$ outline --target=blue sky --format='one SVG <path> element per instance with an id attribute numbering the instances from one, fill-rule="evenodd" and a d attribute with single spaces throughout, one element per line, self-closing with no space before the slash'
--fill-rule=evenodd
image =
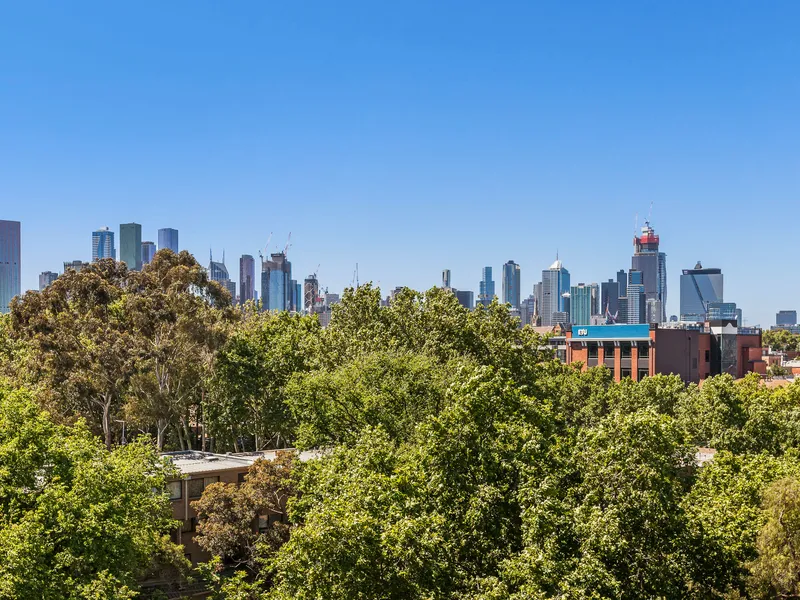
<path id="1" fill-rule="evenodd" d="M 145 239 L 154 239 L 160 226 L 180 229 L 181 243 L 205 263 L 212 245 L 238 279 L 238 255 L 256 254 L 273 231 L 272 251 L 293 232 L 289 257 L 298 280 L 318 268 L 322 284 L 337 292 L 350 283 L 357 262 L 361 281 L 426 288 L 439 283 L 442 268 L 451 268 L 454 287 L 476 290 L 482 266 L 519 262 L 525 296 L 558 251 L 574 282 L 602 281 L 629 266 L 636 213 L 641 223 L 653 202 L 652 219 L 669 262 L 669 313 L 678 313 L 679 272 L 700 260 L 725 272 L 725 299 L 739 303 L 749 324 L 770 325 L 777 309 L 800 308 L 797 241 L 800 192 L 800 2 L 428 2 L 187 2 L 7 2 L 0 4 L 0 217 L 23 222 L 23 284 L 35 288 L 40 270 L 60 270 L 62 261 L 90 257 L 92 229 L 132 221 L 143 223 Z"/>

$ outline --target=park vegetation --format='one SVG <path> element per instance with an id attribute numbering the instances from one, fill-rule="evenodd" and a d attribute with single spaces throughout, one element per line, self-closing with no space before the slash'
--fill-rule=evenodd
<path id="1" fill-rule="evenodd" d="M 448 290 L 402 291 L 386 307 L 370 284 L 346 291 L 325 329 L 314 316 L 263 313 L 256 306 L 232 307 L 229 295 L 186 253 L 161 252 L 139 273 L 107 260 L 62 276 L 50 288 L 15 299 L 0 332 L 0 598 L 133 598 L 147 574 L 169 570 L 177 577 L 203 577 L 216 598 L 264 600 L 316 599 L 537 600 L 677 598 L 730 599 L 800 598 L 800 383 L 768 388 L 754 374 L 738 382 L 725 375 L 688 386 L 672 375 L 615 383 L 603 367 L 585 370 L 558 362 L 532 328 L 521 328 L 501 303 L 466 311 Z M 256 461 L 242 485 L 212 484 L 197 503 L 199 542 L 217 558 L 191 575 L 168 535 L 173 528 L 163 482 L 171 473 L 158 451 L 193 448 L 227 452 L 289 447 L 318 450 L 319 458 L 302 462 L 289 450 L 273 462 Z M 265 534 L 253 533 L 253 519 L 264 512 L 284 514 Z M 717 450 L 711 462 L 696 461 L 700 446 Z"/>

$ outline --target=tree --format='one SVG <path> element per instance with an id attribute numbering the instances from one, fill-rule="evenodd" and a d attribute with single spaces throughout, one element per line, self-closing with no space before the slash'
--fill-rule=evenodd
<path id="1" fill-rule="evenodd" d="M 120 410 L 131 378 L 136 371 L 134 331 L 124 300 L 124 292 L 130 275 L 124 264 L 104 259 L 79 272 L 70 270 L 41 292 L 29 292 L 11 302 L 11 336 L 27 345 L 25 367 L 44 401 L 67 420 L 77 413 L 93 424 L 98 424 L 108 449 L 112 442 L 112 422 Z"/>
<path id="2" fill-rule="evenodd" d="M 167 428 L 172 426 L 182 448 L 192 448 L 192 435 L 189 430 L 190 419 L 199 420 L 200 406 L 210 374 L 214 351 L 224 343 L 228 327 L 234 320 L 234 314 L 230 309 L 230 296 L 217 283 L 209 280 L 205 269 L 185 250 L 177 255 L 168 250 L 161 250 L 141 272 L 132 273 L 128 292 L 125 296 L 125 307 L 130 317 L 134 338 L 137 371 L 132 377 L 125 407 L 127 417 L 147 428 L 155 426 L 158 450 L 163 449 Z"/>
<path id="3" fill-rule="evenodd" d="M 181 550 L 170 543 L 167 534 L 174 526 L 168 496 L 153 490 L 164 490 L 169 468 L 157 455 L 149 442 L 141 441 L 108 452 L 80 421 L 75 427 L 54 424 L 48 414 L 39 410 L 28 393 L 0 386 L 0 557 L 0 597 L 37 600 L 41 598 L 62 599 L 81 597 L 124 598 L 133 596 L 139 578 L 158 565 L 184 567 Z"/>
<path id="4" fill-rule="evenodd" d="M 757 537 L 756 546 L 758 557 L 750 563 L 749 567 L 752 574 L 750 587 L 754 597 L 800 598 L 800 481 L 794 478 L 785 478 L 772 483 L 765 491 L 763 497 L 763 508 L 766 513 L 766 519 Z"/>
<path id="5" fill-rule="evenodd" d="M 255 450 L 280 446 L 294 437 L 295 424 L 287 404 L 287 387 L 293 375 L 310 369 L 316 358 L 321 328 L 316 318 L 285 313 L 250 313 L 217 354 L 214 364 L 211 392 L 204 405 L 211 431 L 221 445 L 240 449 L 249 442 Z"/>
<path id="6" fill-rule="evenodd" d="M 207 487 L 200 499 L 191 503 L 199 518 L 196 541 L 207 552 L 236 567 L 245 566 L 252 572 L 256 572 L 257 562 L 265 559 L 289 538 L 286 514 L 287 501 L 295 495 L 292 474 L 296 458 L 292 452 L 279 452 L 273 461 L 259 459 L 252 464 L 242 484 L 216 483 Z M 269 529 L 259 532 L 255 527 L 259 516 L 271 516 Z"/>

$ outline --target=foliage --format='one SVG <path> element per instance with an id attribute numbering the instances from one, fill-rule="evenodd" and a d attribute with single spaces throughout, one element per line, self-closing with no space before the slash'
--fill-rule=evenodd
<path id="1" fill-rule="evenodd" d="M 794 334 L 784 329 L 774 329 L 770 330 L 765 330 L 762 334 L 763 344 L 768 347 L 777 352 L 800 351 L 800 335 Z"/>
<path id="2" fill-rule="evenodd" d="M 168 470 L 146 439 L 108 452 L 81 423 L 72 428 L 54 424 L 47 414 L 37 408 L 28 393 L 1 387 L 0 392 L 0 554 L 0 597 L 25 599 L 91 597 L 130 597 L 136 587 L 137 580 L 160 561 L 182 567 L 182 552 L 171 544 L 166 534 L 173 526 L 169 502 L 165 494 L 152 491 L 164 489 Z"/>
<path id="3" fill-rule="evenodd" d="M 254 462 L 249 469 L 244 481 L 241 485 L 230 483 L 216 483 L 207 487 L 200 500 L 191 503 L 199 518 L 196 541 L 206 551 L 228 563 L 255 569 L 257 556 L 263 560 L 265 553 L 277 548 L 288 539 L 288 527 L 285 523 L 287 500 L 295 494 L 291 478 L 295 457 L 291 452 L 279 452 L 274 461 L 261 459 Z M 276 522 L 271 525 L 268 532 L 260 534 L 254 528 L 259 515 L 277 517 Z"/>

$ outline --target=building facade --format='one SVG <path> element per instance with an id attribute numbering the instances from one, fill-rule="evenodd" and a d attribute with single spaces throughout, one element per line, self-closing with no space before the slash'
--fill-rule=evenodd
<path id="1" fill-rule="evenodd" d="M 92 232 L 92 260 L 95 261 L 106 259 L 111 259 L 116 260 L 116 251 L 114 233 L 107 226 Z"/>
<path id="2" fill-rule="evenodd" d="M 270 260 L 262 261 L 261 287 L 262 309 L 272 311 L 282 311 L 291 309 L 293 291 L 291 281 L 291 264 L 287 259 L 284 252 L 270 254 Z"/>
<path id="3" fill-rule="evenodd" d="M 0 220 L 0 313 L 7 313 L 12 299 L 21 294 L 21 223 L 17 221 Z"/>
<path id="4" fill-rule="evenodd" d="M 626 317 L 626 323 L 631 324 L 640 324 L 646 322 L 647 301 L 642 272 L 637 270 L 632 269 L 629 273 L 627 288 Z"/>
<path id="5" fill-rule="evenodd" d="M 582 283 L 575 286 L 571 286 L 570 293 L 570 322 L 575 325 L 589 325 L 592 314 L 592 287 Z"/>
<path id="6" fill-rule="evenodd" d="M 240 257 L 239 264 L 240 273 L 239 282 L 239 303 L 244 304 L 249 301 L 255 301 L 255 260 L 253 256 L 245 254 Z"/>
<path id="7" fill-rule="evenodd" d="M 88 267 L 90 263 L 83 261 L 77 260 L 72 261 L 64 261 L 63 266 L 64 273 L 71 269 L 79 272 Z"/>
<path id="8" fill-rule="evenodd" d="M 39 291 L 42 291 L 51 285 L 58 277 L 58 273 L 50 271 L 46 271 L 39 274 Z"/>
<path id="9" fill-rule="evenodd" d="M 634 236 L 634 254 L 632 258 L 631 268 L 642 273 L 642 283 L 646 300 L 656 300 L 660 302 L 661 313 L 653 316 L 652 322 L 666 322 L 667 283 L 666 262 L 666 254 L 659 251 L 659 237 L 649 223 L 645 221 L 645 225 L 641 231 L 641 236 Z"/>
<path id="10" fill-rule="evenodd" d="M 319 295 L 319 283 L 316 274 L 312 274 L 305 279 L 303 285 L 303 307 L 306 313 L 310 314 L 314 306 L 318 303 Z"/>
<path id="11" fill-rule="evenodd" d="M 168 249 L 177 254 L 179 251 L 179 234 L 177 229 L 167 228 L 158 229 L 158 250 Z"/>
<path id="12" fill-rule="evenodd" d="M 797 325 L 797 310 L 780 310 L 776 315 L 776 325 L 780 327 L 783 326 L 787 326 L 791 327 Z"/>
<path id="13" fill-rule="evenodd" d="M 661 327 L 657 324 L 606 325 L 571 328 L 566 335 L 566 363 L 582 362 L 582 369 L 604 365 L 610 370 L 615 381 L 628 377 L 637 381 L 656 374 L 677 375 L 686 383 L 697 383 L 710 376 L 727 372 L 739 379 L 749 372 L 766 373 L 766 365 L 762 359 L 761 330 L 738 329 L 730 321 L 709 323 L 708 329 L 700 323 L 677 327 Z"/>
<path id="14" fill-rule="evenodd" d="M 461 290 L 455 290 L 455 294 L 458 301 L 460 305 L 466 308 L 471 310 L 474 306 L 474 295 L 473 291 Z"/>
<path id="15" fill-rule="evenodd" d="M 680 279 L 680 320 L 690 322 L 705 322 L 709 303 L 723 302 L 724 281 L 722 271 L 717 268 L 703 268 L 699 261 L 693 269 L 683 269 Z"/>
<path id="16" fill-rule="evenodd" d="M 143 241 L 141 244 L 141 257 L 142 265 L 150 264 L 153 260 L 157 251 L 156 244 L 151 241 Z"/>
<path id="17" fill-rule="evenodd" d="M 503 265 L 502 280 L 503 303 L 510 304 L 512 309 L 519 309 L 521 298 L 520 279 L 521 281 L 520 266 L 512 260 L 510 260 Z"/>
<path id="18" fill-rule="evenodd" d="M 611 279 L 601 283 L 602 307 L 600 314 L 614 318 L 618 314 L 619 308 L 619 299 L 620 295 L 619 290 L 619 285 L 618 281 Z"/>
<path id="19" fill-rule="evenodd" d="M 442 274 L 442 287 L 446 289 L 451 288 L 451 273 L 450 269 L 443 269 Z"/>
<path id="20" fill-rule="evenodd" d="M 495 283 L 492 277 L 492 267 L 487 266 L 482 269 L 482 276 L 479 287 L 478 303 L 488 306 L 492 302 L 495 297 Z"/>
<path id="21" fill-rule="evenodd" d="M 141 225 L 137 223 L 120 224 L 120 261 L 125 263 L 130 270 L 141 270 L 142 264 L 142 238 Z"/>
<path id="22" fill-rule="evenodd" d="M 567 302 L 570 286 L 570 272 L 565 268 L 560 260 L 556 260 L 548 269 L 542 271 L 542 296 L 540 308 L 542 326 L 550 327 L 559 323 L 569 322 L 569 309 Z M 561 313 L 556 320 L 555 313 Z M 565 312 L 567 316 L 565 321 L 563 316 Z"/>

